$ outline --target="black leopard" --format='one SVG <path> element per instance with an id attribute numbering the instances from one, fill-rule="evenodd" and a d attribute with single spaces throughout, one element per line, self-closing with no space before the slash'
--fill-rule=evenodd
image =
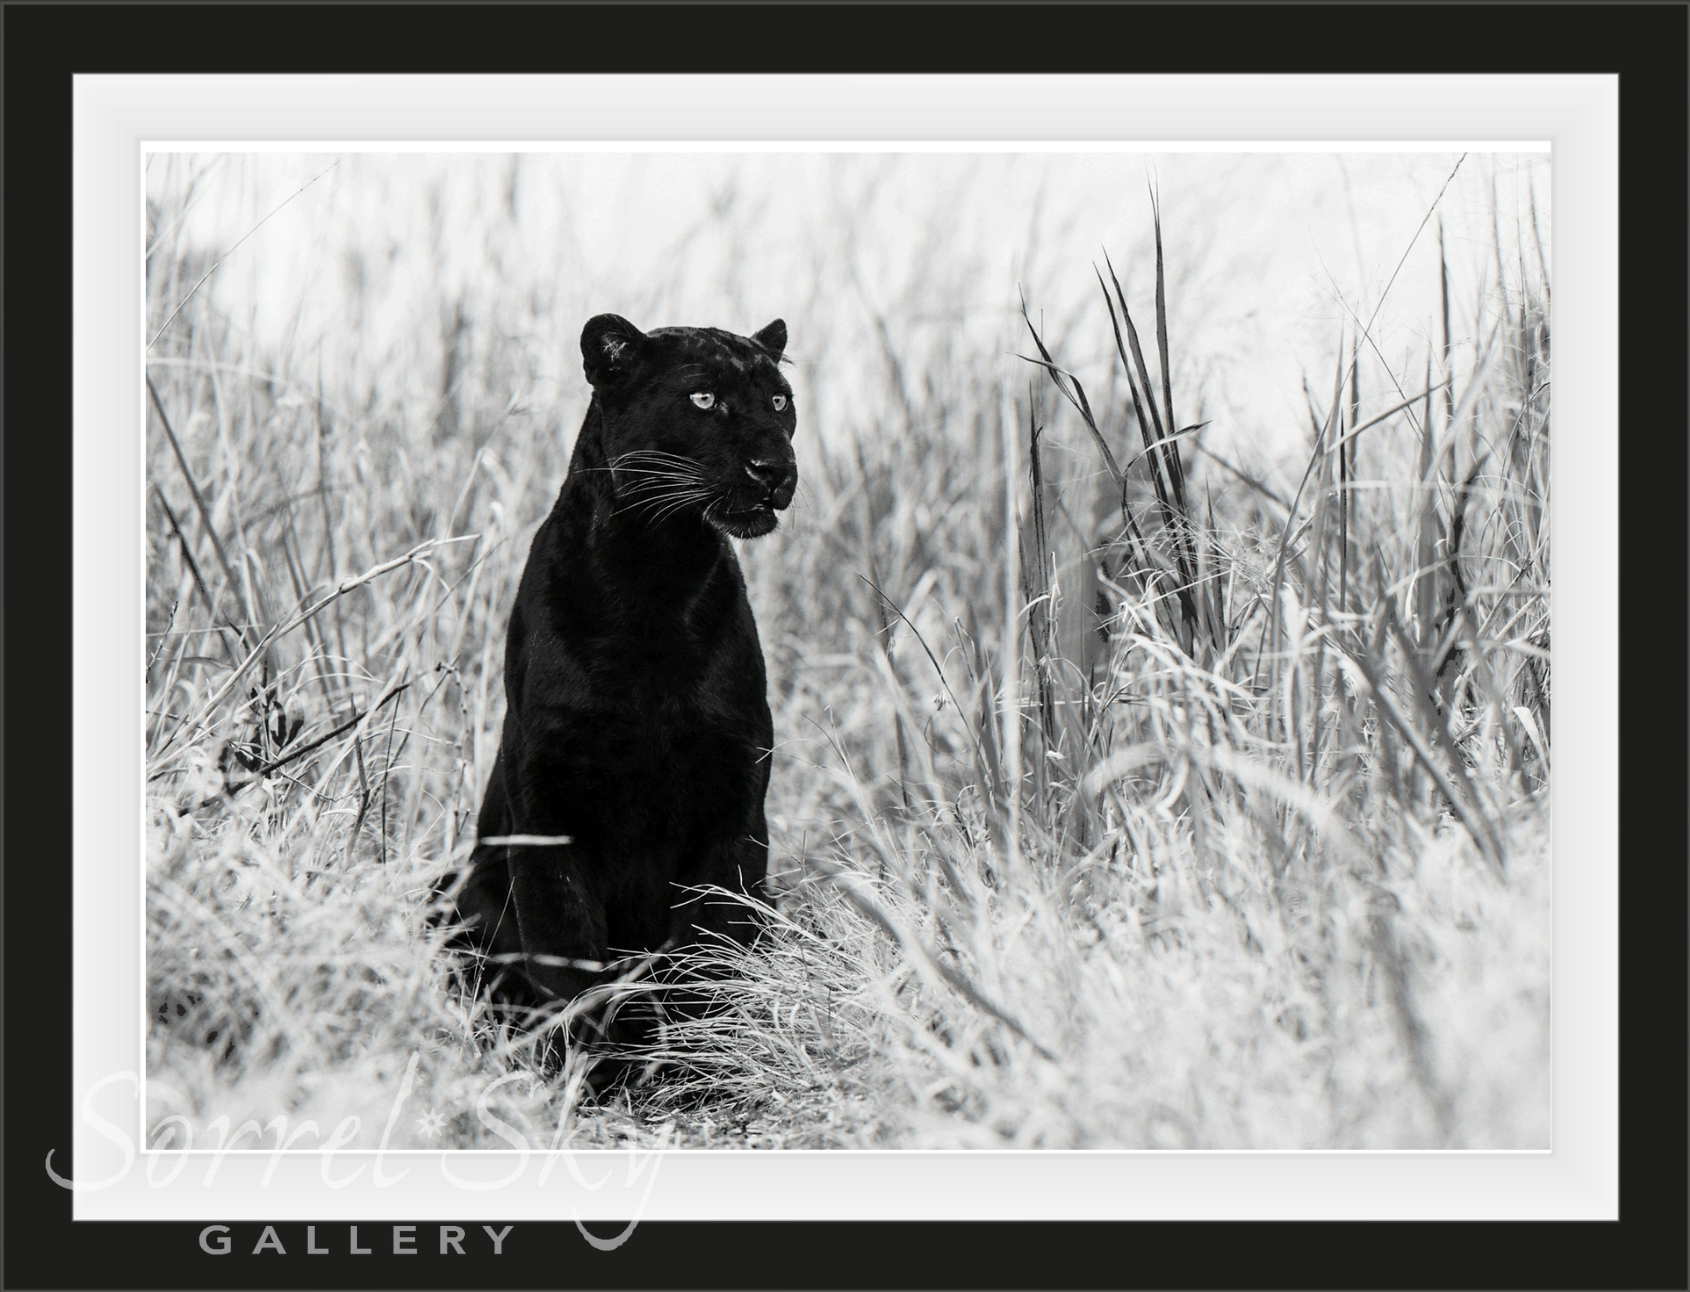
<path id="1" fill-rule="evenodd" d="M 505 657 L 506 710 L 500 748 L 478 813 L 478 843 L 455 899 L 459 944 L 484 956 L 483 984 L 503 1006 L 525 1011 L 566 1004 L 626 968 L 627 958 L 695 946 L 710 934 L 749 943 L 759 932 L 754 906 L 690 890 L 711 885 L 766 901 L 767 836 L 764 811 L 773 736 L 762 651 L 739 564 L 728 538 L 754 539 L 774 531 L 796 488 L 794 393 L 778 367 L 788 336 L 780 319 L 748 337 L 713 328 L 669 327 L 644 333 L 620 316 L 604 314 L 586 323 L 580 345 L 592 397 L 555 505 L 534 538 L 510 616 Z M 494 842 L 512 837 L 567 838 L 569 843 Z"/>

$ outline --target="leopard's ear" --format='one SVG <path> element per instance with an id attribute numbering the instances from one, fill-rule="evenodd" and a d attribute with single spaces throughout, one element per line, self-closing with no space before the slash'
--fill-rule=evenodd
<path id="1" fill-rule="evenodd" d="M 750 337 L 776 360 L 781 358 L 787 342 L 787 330 L 784 320 L 778 318 Z"/>
<path id="2" fill-rule="evenodd" d="M 614 387 L 635 367 L 649 345 L 649 338 L 626 319 L 614 314 L 602 314 L 592 318 L 584 327 L 581 337 L 584 373 L 594 388 Z"/>

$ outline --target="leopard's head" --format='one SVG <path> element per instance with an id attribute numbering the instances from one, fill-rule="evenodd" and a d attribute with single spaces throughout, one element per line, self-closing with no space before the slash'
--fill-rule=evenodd
<path id="1" fill-rule="evenodd" d="M 644 333 L 619 315 L 605 314 L 590 319 L 580 337 L 585 371 L 599 405 L 603 453 L 618 511 L 638 516 L 655 525 L 673 517 L 694 516 L 724 533 L 744 540 L 774 531 L 797 486 L 797 467 L 791 442 L 796 428 L 792 389 L 777 367 L 787 340 L 785 323 L 778 319 L 748 337 L 713 328 L 669 327 Z"/>

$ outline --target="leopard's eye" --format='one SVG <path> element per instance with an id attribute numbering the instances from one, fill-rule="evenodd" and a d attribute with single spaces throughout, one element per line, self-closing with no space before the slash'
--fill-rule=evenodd
<path id="1" fill-rule="evenodd" d="M 787 407 L 788 401 L 787 397 L 782 394 L 777 394 L 773 396 L 773 406 L 776 411 L 783 411 Z"/>
<path id="2" fill-rule="evenodd" d="M 712 393 L 700 391 L 690 395 L 691 400 L 697 407 L 707 410 L 712 408 L 715 403 L 715 397 Z"/>

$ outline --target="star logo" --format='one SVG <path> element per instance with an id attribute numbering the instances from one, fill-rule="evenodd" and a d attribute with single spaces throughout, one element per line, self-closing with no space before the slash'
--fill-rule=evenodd
<path id="1" fill-rule="evenodd" d="M 421 1135 L 425 1138 L 431 1140 L 438 1138 L 443 1129 L 445 1118 L 439 1113 L 431 1109 L 427 1114 L 417 1120 L 417 1127 Z"/>

